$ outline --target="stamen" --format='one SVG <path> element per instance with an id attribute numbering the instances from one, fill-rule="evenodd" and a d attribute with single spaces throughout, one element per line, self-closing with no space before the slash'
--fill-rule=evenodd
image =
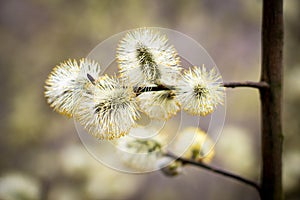
<path id="1" fill-rule="evenodd" d="M 141 69 L 146 79 L 147 80 L 152 82 L 160 78 L 160 73 L 158 69 L 157 65 L 154 59 L 152 54 L 148 48 L 142 45 L 139 45 L 136 50 L 137 56 L 137 60 L 138 58 L 140 65 L 141 63 Z"/>

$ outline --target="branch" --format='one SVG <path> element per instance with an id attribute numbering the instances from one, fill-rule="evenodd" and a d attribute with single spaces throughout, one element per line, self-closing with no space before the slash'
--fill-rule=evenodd
<path id="1" fill-rule="evenodd" d="M 269 87 L 268 83 L 264 82 L 258 82 L 246 81 L 244 82 L 231 82 L 223 83 L 223 86 L 226 87 L 230 88 L 241 87 L 247 87 L 256 88 L 258 89 L 269 88 Z"/>
<path id="2" fill-rule="evenodd" d="M 225 87 L 230 88 L 243 87 L 247 87 L 260 89 L 269 88 L 269 87 L 268 83 L 264 82 L 258 82 L 247 81 L 243 82 L 231 82 L 223 83 L 222 85 Z M 134 88 L 135 93 L 138 95 L 139 95 L 144 92 L 159 91 L 170 90 L 174 90 L 175 88 L 174 86 L 170 86 L 158 85 L 154 87 L 138 87 Z"/>
<path id="3" fill-rule="evenodd" d="M 231 88 L 240 87 L 249 87 L 261 89 L 265 88 L 269 88 L 269 84 L 268 83 L 263 81 L 259 82 L 246 81 L 244 82 L 231 82 L 223 83 L 222 85 L 225 87 Z M 174 90 L 175 88 L 174 86 L 158 85 L 154 87 L 135 87 L 134 90 L 137 95 L 139 95 L 144 92 L 157 91 L 170 90 Z M 95 79 L 89 74 L 87 74 L 87 77 L 92 84 L 95 84 Z"/>
<path id="4" fill-rule="evenodd" d="M 210 171 L 217 174 L 230 178 L 243 183 L 250 186 L 254 188 L 258 191 L 259 195 L 261 195 L 261 189 L 260 187 L 257 183 L 242 177 L 232 173 L 207 165 L 201 162 L 198 162 L 180 157 L 178 157 L 175 155 L 169 152 L 165 155 L 175 159 L 182 162 L 184 164 L 188 164 L 202 168 Z"/>
<path id="5" fill-rule="evenodd" d="M 260 90 L 261 106 L 261 149 L 262 156 L 261 183 L 262 199 L 283 200 L 282 177 L 282 162 L 283 142 L 282 119 L 282 105 L 283 83 L 283 54 L 284 30 L 283 21 L 284 23 L 283 14 L 283 0 L 275 0 L 271 1 L 267 0 L 263 0 L 262 33 L 262 46 L 261 81 L 269 82 L 270 88 L 267 90 Z"/>
<path id="6" fill-rule="evenodd" d="M 138 87 L 134 88 L 135 93 L 138 95 L 142 94 L 144 92 L 161 91 L 169 90 L 173 90 L 176 88 L 173 86 L 158 85 L 154 87 Z"/>

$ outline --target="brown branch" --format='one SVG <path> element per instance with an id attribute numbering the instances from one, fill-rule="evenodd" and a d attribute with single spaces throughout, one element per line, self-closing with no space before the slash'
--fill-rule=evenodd
<path id="1" fill-rule="evenodd" d="M 245 82 L 231 82 L 223 83 L 223 86 L 226 87 L 230 88 L 243 87 L 248 87 L 260 89 L 267 88 L 270 86 L 265 82 L 255 82 L 247 81 Z"/>
<path id="2" fill-rule="evenodd" d="M 261 132 L 262 152 L 262 158 L 261 183 L 262 199 L 280 200 L 283 198 L 282 185 L 282 146 L 283 140 L 281 112 L 282 114 L 282 100 L 283 64 L 282 66 L 283 58 L 283 0 L 263 0 L 262 34 L 262 64 L 261 81 L 265 81 L 270 85 L 269 89 L 264 90 L 260 90 L 261 102 L 261 124 L 262 134 Z"/>
<path id="3" fill-rule="evenodd" d="M 254 188 L 258 191 L 259 195 L 261 194 L 261 189 L 259 185 L 255 182 L 247 179 L 235 174 L 210 166 L 201 162 L 198 162 L 180 157 L 178 157 L 175 155 L 169 152 L 165 155 L 175 159 L 182 162 L 184 164 L 188 164 L 205 169 L 214 173 L 230 178 L 243 183 L 250 186 Z"/>
<path id="4" fill-rule="evenodd" d="M 260 89 L 269 88 L 269 85 L 265 82 L 258 82 L 247 81 L 243 82 L 231 82 L 223 83 L 222 86 L 229 88 L 243 87 L 247 87 Z M 158 85 L 154 87 L 138 87 L 134 88 L 135 93 L 138 95 L 139 95 L 144 92 L 160 91 L 169 90 L 174 90 L 175 88 L 174 86 L 170 86 Z"/>
<path id="5" fill-rule="evenodd" d="M 134 90 L 137 95 L 139 95 L 144 92 L 160 91 L 169 90 L 173 90 L 176 88 L 172 86 L 156 85 L 158 86 L 152 87 L 135 87 Z"/>

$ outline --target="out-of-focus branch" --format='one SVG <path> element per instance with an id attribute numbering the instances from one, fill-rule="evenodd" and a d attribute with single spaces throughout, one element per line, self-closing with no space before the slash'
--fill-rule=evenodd
<path id="1" fill-rule="evenodd" d="M 261 189 L 259 185 L 255 182 L 242 177 L 238 175 L 234 174 L 230 172 L 225 171 L 221 169 L 216 168 L 203 163 L 204 162 L 198 162 L 180 157 L 178 157 L 175 155 L 169 152 L 165 155 L 175 159 L 182 162 L 183 164 L 187 164 L 202 168 L 217 174 L 227 177 L 245 184 L 250 186 L 254 188 L 258 191 L 259 195 L 261 194 Z"/>

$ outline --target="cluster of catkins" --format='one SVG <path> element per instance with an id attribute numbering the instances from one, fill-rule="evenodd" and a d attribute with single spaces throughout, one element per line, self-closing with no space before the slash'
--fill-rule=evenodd
<path id="1" fill-rule="evenodd" d="M 155 119 L 166 120 L 176 114 L 181 108 L 192 115 L 205 116 L 213 112 L 218 104 L 222 104 L 224 100 L 224 87 L 222 86 L 221 77 L 215 68 L 208 70 L 204 67 L 191 66 L 191 68 L 183 70 L 180 65 L 180 59 L 174 46 L 170 45 L 166 36 L 154 29 L 150 28 L 140 28 L 128 32 L 120 41 L 117 49 L 116 58 L 119 68 L 119 73 L 113 76 L 101 75 L 101 66 L 97 62 L 84 58 L 78 61 L 74 60 L 69 60 L 58 65 L 53 69 L 46 81 L 45 94 L 47 101 L 53 109 L 59 113 L 73 118 L 77 121 L 85 128 L 87 132 L 99 139 L 114 139 L 126 135 L 136 123 L 140 116 L 141 111 L 150 117 Z"/>

